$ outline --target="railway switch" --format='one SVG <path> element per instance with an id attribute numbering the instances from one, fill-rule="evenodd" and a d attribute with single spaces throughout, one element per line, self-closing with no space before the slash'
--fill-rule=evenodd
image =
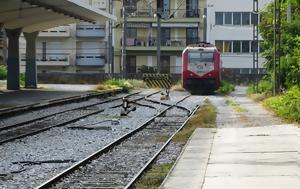
<path id="1" fill-rule="evenodd" d="M 136 109 L 136 107 L 130 104 L 130 102 L 127 98 L 123 98 L 123 105 L 122 103 L 123 111 L 122 109 L 120 115 L 123 116 L 124 116 L 128 115 L 131 111 L 135 111 Z"/>

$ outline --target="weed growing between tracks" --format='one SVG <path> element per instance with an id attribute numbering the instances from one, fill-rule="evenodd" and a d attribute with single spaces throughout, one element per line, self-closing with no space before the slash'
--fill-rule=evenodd
<path id="1" fill-rule="evenodd" d="M 225 103 L 230 106 L 231 106 L 234 111 L 242 113 L 243 112 L 247 112 L 247 110 L 241 107 L 240 104 L 230 99 L 226 99 Z"/>
<path id="2" fill-rule="evenodd" d="M 179 143 L 183 146 L 188 140 L 196 128 L 216 128 L 216 114 L 217 116 L 216 108 L 207 100 L 203 106 L 193 115 L 186 125 L 181 131 L 176 134 L 171 143 Z M 154 163 L 148 170 L 139 180 L 133 187 L 135 189 L 151 189 L 158 188 L 161 184 L 165 178 L 175 162 L 170 163 L 158 164 L 160 163 Z M 169 138 L 162 137 L 160 140 L 166 139 L 164 141 Z"/>

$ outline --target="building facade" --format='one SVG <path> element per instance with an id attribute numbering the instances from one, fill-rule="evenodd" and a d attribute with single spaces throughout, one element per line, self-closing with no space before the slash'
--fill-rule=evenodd
<path id="1" fill-rule="evenodd" d="M 36 41 L 36 50 L 37 48 L 36 56 L 38 71 L 40 73 L 62 72 L 67 73 L 104 73 L 107 68 L 108 40 L 108 34 L 107 32 L 108 22 L 98 22 L 94 24 L 82 22 L 80 23 L 56 27 L 45 31 L 40 31 Z M 109 6 L 107 0 L 80 0 L 83 2 L 89 4 L 93 7 L 107 11 Z M 26 41 L 23 35 L 20 38 L 20 59 L 21 71 L 23 72 L 25 68 L 25 61 Z"/>
<path id="2" fill-rule="evenodd" d="M 213 44 L 215 44 L 222 54 L 222 68 L 237 69 L 240 74 L 249 74 L 254 73 L 253 66 L 253 49 L 252 45 L 253 35 L 253 24 L 254 20 L 253 7 L 253 0 L 207 0 L 207 41 Z M 268 2 L 272 0 L 258 0 L 259 9 L 264 8 Z M 259 73 L 263 73 L 263 67 L 264 59 L 259 55 Z M 259 52 L 263 52 L 261 48 L 259 48 Z M 261 36 L 259 36 L 259 40 L 262 40 Z"/>
<path id="3" fill-rule="evenodd" d="M 200 41 L 204 41 L 205 36 L 204 25 L 204 12 L 206 5 L 206 0 L 164 0 L 160 1 L 146 0 L 125 0 L 123 1 L 114 1 L 114 13 L 117 17 L 119 21 L 115 23 L 113 43 L 114 45 L 114 73 L 121 73 L 125 70 L 127 74 L 135 74 L 141 72 L 149 72 L 157 70 L 157 43 L 160 43 L 160 52 L 161 54 L 160 69 L 162 73 L 181 73 L 181 55 L 184 48 L 189 44 L 196 43 Z M 158 22 L 157 14 L 161 15 L 160 41 L 158 41 L 157 32 Z M 127 34 L 124 41 L 123 29 Z M 124 42 L 124 47 L 121 43 Z"/>

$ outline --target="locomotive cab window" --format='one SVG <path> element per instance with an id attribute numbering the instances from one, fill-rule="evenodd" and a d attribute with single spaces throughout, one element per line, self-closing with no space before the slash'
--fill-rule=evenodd
<path id="1" fill-rule="evenodd" d="M 202 63 L 200 62 L 212 63 L 213 61 L 213 54 L 215 53 L 211 52 L 204 52 L 194 51 L 196 52 L 191 51 L 189 54 L 189 62 L 192 63 Z"/>
<path id="2" fill-rule="evenodd" d="M 213 52 L 195 51 L 189 51 L 189 58 L 188 69 L 197 74 L 202 75 L 207 73 L 213 70 L 214 68 L 214 54 Z"/>

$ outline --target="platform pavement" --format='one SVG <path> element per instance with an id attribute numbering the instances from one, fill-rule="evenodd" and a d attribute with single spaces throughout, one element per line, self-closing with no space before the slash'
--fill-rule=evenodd
<path id="1" fill-rule="evenodd" d="M 281 125 L 279 126 L 240 128 L 202 129 L 198 129 L 194 132 L 171 171 L 159 189 L 300 189 L 300 168 L 299 164 L 300 140 L 300 134 L 299 129 L 294 125 Z"/>
<path id="2" fill-rule="evenodd" d="M 90 91 L 95 89 L 95 85 L 75 85 L 51 84 L 44 84 L 38 86 L 42 86 L 42 89 L 24 89 L 17 91 L 11 91 L 3 90 L 0 94 L 0 109 L 3 108 L 10 107 L 21 106 L 39 103 L 43 103 L 50 100 L 55 99 L 70 97 L 87 94 Z"/>

